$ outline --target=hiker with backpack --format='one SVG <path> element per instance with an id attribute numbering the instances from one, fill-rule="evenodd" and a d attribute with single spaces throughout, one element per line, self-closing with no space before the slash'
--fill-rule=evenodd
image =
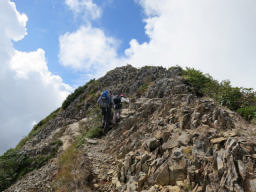
<path id="1" fill-rule="evenodd" d="M 110 93 L 109 93 L 106 89 L 98 99 L 97 102 L 102 111 L 103 123 L 103 132 L 106 134 L 108 132 L 111 121 L 111 110 L 112 102 Z"/>
<path id="2" fill-rule="evenodd" d="M 121 95 L 114 95 L 112 101 L 114 110 L 113 119 L 113 124 L 114 124 L 118 123 L 116 122 L 120 120 L 121 116 L 122 103 L 121 102 Z"/>
<path id="3" fill-rule="evenodd" d="M 121 103 L 129 103 L 130 102 L 129 98 L 125 97 L 125 95 L 123 94 L 120 95 L 121 99 Z"/>

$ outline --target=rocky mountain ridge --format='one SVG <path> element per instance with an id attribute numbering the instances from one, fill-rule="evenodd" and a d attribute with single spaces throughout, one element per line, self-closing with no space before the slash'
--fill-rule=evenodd
<path id="1" fill-rule="evenodd" d="M 256 192 L 256 186 L 256 131 L 255 127 L 249 124 L 236 113 L 220 105 L 211 98 L 203 97 L 198 97 L 191 87 L 186 83 L 181 75 L 181 70 L 178 66 L 168 70 L 161 67 L 145 67 L 139 70 L 129 65 L 109 72 L 103 77 L 97 80 L 93 80 L 79 89 L 53 117 L 35 133 L 31 139 L 25 141 L 18 151 L 31 157 L 50 154 L 53 150 L 57 150 L 56 154 L 39 168 L 28 173 L 5 191 L 140 191 L 189 191 L 198 192 L 202 191 L 213 192 L 217 191 L 222 192 L 234 191 L 243 192 Z M 95 105 L 97 98 L 103 89 L 109 89 L 114 93 L 124 93 L 129 97 L 131 102 L 124 106 L 121 122 L 117 126 L 113 127 L 107 135 L 92 139 L 88 139 L 88 132 L 93 128 L 98 128 L 101 122 L 99 110 Z M 60 141 L 62 145 L 56 149 L 56 141 Z"/>

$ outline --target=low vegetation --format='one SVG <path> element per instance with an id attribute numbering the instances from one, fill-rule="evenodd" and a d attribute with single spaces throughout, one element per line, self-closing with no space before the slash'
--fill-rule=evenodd
<path id="1" fill-rule="evenodd" d="M 153 79 L 151 79 L 147 77 L 143 79 L 142 84 L 138 89 L 136 93 L 137 97 L 139 97 L 145 95 L 146 91 L 147 92 L 149 88 L 150 87 L 154 85 L 154 81 L 151 80 Z M 149 68 L 147 65 L 146 68 Z"/>
<path id="2" fill-rule="evenodd" d="M 102 131 L 102 126 L 101 122 L 102 118 L 100 110 L 98 107 L 94 107 L 87 115 L 89 117 L 91 117 L 91 120 L 85 124 L 81 123 L 80 126 L 80 130 L 81 130 L 85 133 L 78 137 L 75 143 L 76 147 L 78 148 L 83 145 L 86 138 L 97 138 L 101 136 L 102 136 L 103 132 Z"/>
<path id="3" fill-rule="evenodd" d="M 41 130 L 46 127 L 50 120 L 54 119 L 57 115 L 61 109 L 59 107 L 58 109 L 54 111 L 44 119 L 39 122 L 39 123 L 35 125 L 28 135 L 28 136 L 25 137 L 17 144 L 16 149 L 18 150 L 23 147 L 26 142 L 30 140 Z"/>
<path id="4" fill-rule="evenodd" d="M 78 150 L 74 143 L 65 151 L 60 155 L 59 160 L 59 167 L 58 172 L 53 182 L 54 191 L 59 192 L 63 192 L 76 191 L 78 187 L 84 191 L 88 191 L 87 189 L 90 185 L 90 181 L 92 177 L 90 167 L 90 163 L 86 155 L 82 151 Z"/>
<path id="5" fill-rule="evenodd" d="M 182 69 L 182 75 L 184 78 L 186 83 L 190 85 L 195 93 L 199 96 L 206 96 L 210 97 L 214 99 L 224 106 L 225 106 L 232 110 L 236 111 L 244 118 L 249 121 L 255 121 L 256 115 L 256 92 L 252 89 L 245 88 L 239 87 L 232 87 L 230 81 L 226 80 L 221 82 L 215 80 L 208 74 L 204 74 L 200 71 L 192 68 Z"/>
<path id="6" fill-rule="evenodd" d="M 99 86 L 98 88 L 99 82 L 97 80 L 93 79 L 91 80 L 85 85 L 77 88 L 73 93 L 69 95 L 63 103 L 62 105 L 62 109 L 64 109 L 64 110 L 77 98 L 83 93 L 84 93 L 87 88 L 89 89 L 89 95 L 91 95 L 95 93 L 99 88 Z"/>
<path id="7" fill-rule="evenodd" d="M 150 84 L 146 83 L 142 85 L 141 85 L 137 91 L 137 96 L 141 96 L 145 94 L 148 89 L 149 85 Z"/>
<path id="8" fill-rule="evenodd" d="M 67 150 L 63 152 L 59 159 L 59 168 L 60 166 L 58 173 L 56 177 L 56 180 L 59 186 L 58 187 L 61 192 L 60 187 L 61 186 L 66 187 L 65 184 L 70 182 L 74 181 L 74 175 L 72 174 L 72 170 L 74 166 L 74 161 L 77 159 L 78 153 L 76 148 L 75 145 L 71 145 Z"/>
<path id="9" fill-rule="evenodd" d="M 237 110 L 239 114 L 245 118 L 246 120 L 251 121 L 254 119 L 255 122 L 256 118 L 255 120 L 256 116 L 256 106 L 247 106 L 249 107 L 244 107 L 240 108 Z"/>
<path id="10" fill-rule="evenodd" d="M 62 143 L 59 141 L 57 141 L 51 144 L 52 146 L 51 150 L 48 155 L 39 155 L 32 157 L 27 155 L 16 149 L 11 149 L 4 153 L 0 158 L 0 191 L 2 191 L 6 189 L 17 180 L 19 179 L 27 173 L 34 170 L 39 168 L 46 164 L 48 160 L 52 158 L 56 155 L 58 150 Z"/>

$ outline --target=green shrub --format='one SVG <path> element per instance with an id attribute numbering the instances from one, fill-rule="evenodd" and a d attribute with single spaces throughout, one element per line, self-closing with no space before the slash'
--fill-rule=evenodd
<path id="1" fill-rule="evenodd" d="M 223 105 L 234 111 L 238 111 L 245 119 L 250 120 L 254 118 L 255 109 L 256 101 L 256 93 L 251 89 L 246 88 L 232 87 L 230 81 L 226 80 L 219 83 L 219 82 L 215 80 L 208 74 L 204 74 L 198 70 L 191 68 L 186 68 L 186 70 L 182 70 L 182 75 L 184 78 L 186 83 L 190 85 L 197 95 L 202 96 L 208 96 L 214 99 Z"/>
<path id="2" fill-rule="evenodd" d="M 249 106 L 251 106 L 256 105 L 256 92 L 251 88 L 241 88 L 241 91 L 243 95 L 243 98 L 241 102 L 242 107 Z"/>
<path id="3" fill-rule="evenodd" d="M 27 173 L 35 169 L 37 169 L 41 167 L 46 164 L 47 161 L 55 156 L 61 144 L 62 144 L 60 140 L 55 142 L 50 145 L 53 145 L 52 149 L 48 155 L 39 155 L 32 157 L 20 152 L 19 150 L 15 149 L 11 149 L 7 151 L 1 156 L 0 157 L 0 191 L 2 191 L 6 189 L 11 185 L 17 180 L 21 178 Z"/>
<path id="4" fill-rule="evenodd" d="M 253 118 L 251 121 L 252 124 L 256 125 L 256 118 Z"/>
<path id="5" fill-rule="evenodd" d="M 242 103 L 243 97 L 243 95 L 240 88 L 236 87 L 231 87 L 229 82 L 228 80 L 228 85 L 222 84 L 221 84 L 220 101 L 223 105 L 228 107 L 228 108 L 232 110 L 236 110 L 240 108 Z"/>
<path id="6" fill-rule="evenodd" d="M 185 68 L 187 69 L 182 71 L 182 75 L 187 83 L 191 85 L 193 88 L 196 94 L 200 96 L 207 95 L 215 96 L 214 95 L 212 87 L 217 87 L 218 85 L 217 81 L 213 80 L 213 78 L 209 75 L 204 75 L 201 71 L 193 69 L 194 68 Z"/>
<path id="7" fill-rule="evenodd" d="M 80 136 L 76 139 L 75 144 L 75 145 L 77 148 L 83 145 L 86 138 L 96 138 L 101 136 L 102 134 L 102 117 L 100 108 L 96 105 L 87 112 L 86 117 L 88 117 L 91 119 L 85 123 L 82 122 L 79 124 L 80 128 L 83 132 L 82 136 Z"/>
<path id="8" fill-rule="evenodd" d="M 89 81 L 86 85 L 78 87 L 73 93 L 69 95 L 63 103 L 62 105 L 62 109 L 64 109 L 64 110 L 77 98 L 83 93 L 84 93 L 85 89 L 89 88 L 89 94 L 93 94 L 99 89 L 98 85 L 99 87 L 99 82 L 97 80 L 93 79 Z"/>
<path id="9" fill-rule="evenodd" d="M 150 83 L 145 83 L 141 85 L 137 90 L 137 96 L 139 96 L 139 97 L 143 95 L 145 95 L 146 91 L 148 90 L 149 84 Z"/>
<path id="10" fill-rule="evenodd" d="M 143 67 L 139 70 L 148 69 L 149 69 L 149 70 L 155 67 L 153 66 L 149 66 L 147 65 Z"/>
<path id="11" fill-rule="evenodd" d="M 76 146 L 72 143 L 58 158 L 58 169 L 56 174 L 54 178 L 53 179 L 53 186 L 52 184 L 53 189 L 50 191 L 61 192 L 66 192 L 77 191 L 77 185 L 80 188 L 86 184 L 90 179 L 91 174 L 90 165 L 87 158 L 85 158 L 85 155 L 83 150 L 77 150 Z M 84 164 L 79 164 L 82 160 Z M 87 190 L 82 190 L 85 191 L 89 191 Z"/>
<path id="12" fill-rule="evenodd" d="M 24 168 L 28 166 L 27 158 L 26 156 L 21 154 L 17 151 L 15 149 L 11 149 L 7 151 L 0 157 L 0 191 L 2 191 L 9 187 L 19 176 L 19 172 L 23 172 Z"/>
<path id="13" fill-rule="evenodd" d="M 256 118 L 256 106 L 247 106 L 249 107 L 244 107 L 237 110 L 238 113 L 244 118 L 249 121 L 250 121 Z"/>
<path id="14" fill-rule="evenodd" d="M 64 102 L 63 101 L 62 107 L 64 110 L 80 95 L 85 91 L 83 90 L 87 87 L 83 86 L 82 87 L 78 87 L 73 93 L 68 96 Z"/>
<path id="15" fill-rule="evenodd" d="M 102 135 L 102 128 L 100 127 L 97 127 L 89 129 L 89 131 L 85 134 L 85 138 L 96 138 Z"/>
<path id="16" fill-rule="evenodd" d="M 95 128 L 91 128 L 81 136 L 76 139 L 75 144 L 76 148 L 78 148 L 82 146 L 83 145 L 86 138 L 97 138 L 101 136 L 102 136 L 103 132 L 102 133 L 102 128 L 100 127 L 93 127 Z"/>
<path id="17" fill-rule="evenodd" d="M 174 66 L 170 66 L 172 67 L 168 68 L 168 71 L 170 71 L 176 68 L 180 70 L 181 71 L 183 71 L 182 67 L 178 65 Z"/>

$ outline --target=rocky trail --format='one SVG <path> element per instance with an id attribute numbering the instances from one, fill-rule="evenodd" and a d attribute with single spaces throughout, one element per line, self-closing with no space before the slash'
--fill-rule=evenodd
<path id="1" fill-rule="evenodd" d="M 116 171 L 116 166 L 118 162 L 116 162 L 115 156 L 111 153 L 111 149 L 115 142 L 113 137 L 116 133 L 120 131 L 119 124 L 122 124 L 125 119 L 130 115 L 134 113 L 134 111 L 127 108 L 124 108 L 121 116 L 122 120 L 115 126 L 113 126 L 106 136 L 102 136 L 101 138 L 90 139 L 86 139 L 86 142 L 84 146 L 83 145 L 84 149 L 91 163 L 91 167 L 92 173 L 94 177 L 93 182 L 92 180 L 93 184 L 94 191 L 100 191 L 98 192 L 109 191 L 119 191 L 114 188 L 121 186 L 119 185 L 121 185 L 117 178 Z"/>
<path id="2" fill-rule="evenodd" d="M 103 137 L 99 139 L 89 139 L 88 138 L 87 143 L 84 147 L 86 148 L 86 152 L 88 156 L 91 163 L 92 174 L 94 175 L 93 186 L 95 190 L 100 191 L 108 191 L 112 179 L 112 175 L 114 172 L 115 166 L 115 162 L 113 157 L 112 155 L 104 151 L 106 150 L 106 141 L 107 137 Z"/>
<path id="3" fill-rule="evenodd" d="M 170 192 L 256 192 L 256 127 L 243 120 L 241 116 L 208 97 L 198 97 L 190 86 L 186 84 L 178 68 L 167 70 L 160 67 L 146 67 L 139 70 L 129 66 L 111 71 L 99 80 L 93 80 L 83 87 L 83 92 L 76 92 L 76 97 L 65 109 L 61 109 L 52 120 L 48 121 L 40 131 L 21 148 L 20 153 L 32 156 L 48 155 L 53 147 L 53 143 L 57 141 L 61 142 L 56 155 L 43 166 L 30 172 L 9 187 L 6 191 L 29 192 L 39 191 L 44 192 L 52 191 L 61 192 L 93 192 Z M 114 93 L 125 93 L 129 98 L 129 104 L 124 104 L 121 115 L 121 121 L 104 136 L 91 139 L 87 138 L 90 130 L 95 131 L 100 127 L 100 109 L 93 108 L 103 88 L 110 90 Z"/>

